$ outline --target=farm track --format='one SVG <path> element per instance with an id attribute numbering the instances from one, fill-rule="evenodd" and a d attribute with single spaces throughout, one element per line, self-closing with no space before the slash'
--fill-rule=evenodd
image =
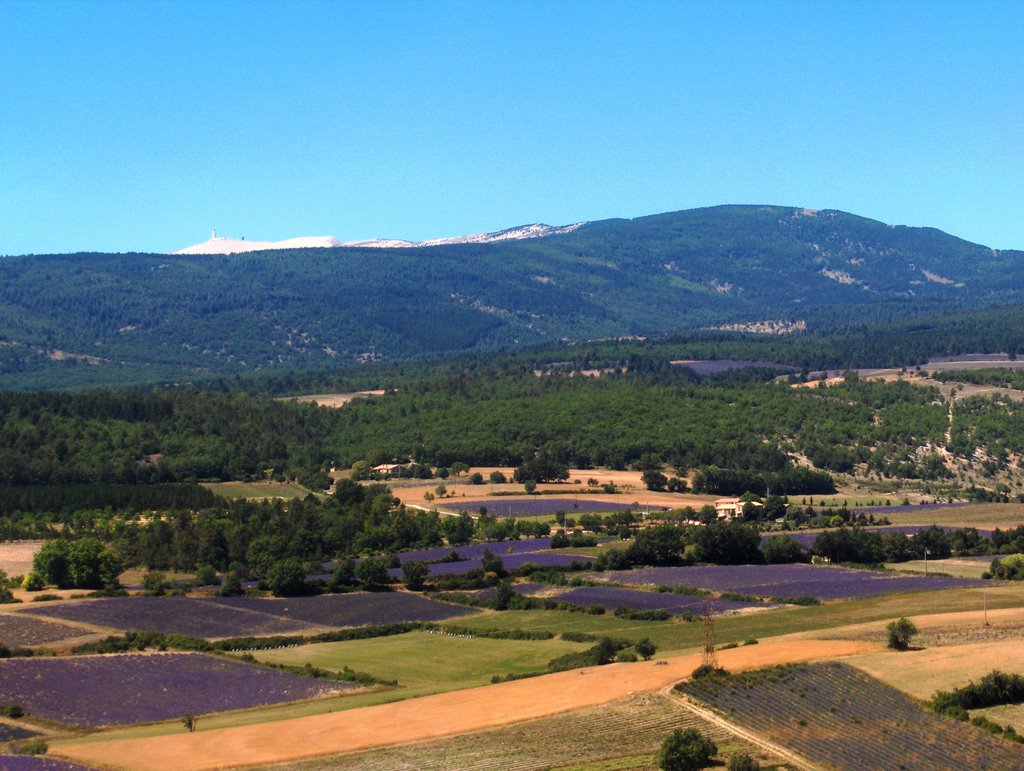
<path id="1" fill-rule="evenodd" d="M 177 733 L 147 738 L 69 743 L 53 748 L 52 753 L 104 767 L 159 770 L 212 769 L 285 762 L 307 758 L 424 741 L 499 727 L 615 702 L 637 693 L 656 691 L 685 678 L 701 663 L 700 654 L 669 658 L 665 664 L 646 662 L 607 665 L 429 696 L 411 700 L 289 720 L 193 733 Z M 781 663 L 831 659 L 881 649 L 877 643 L 832 640 L 803 642 L 800 646 L 786 641 L 769 642 L 720 652 L 721 664 L 734 672 Z"/>

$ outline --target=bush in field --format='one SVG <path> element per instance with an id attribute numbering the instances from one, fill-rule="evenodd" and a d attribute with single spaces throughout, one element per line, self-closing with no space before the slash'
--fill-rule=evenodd
<path id="1" fill-rule="evenodd" d="M 208 586 L 221 584 L 214 567 L 207 565 L 202 565 L 196 570 L 195 584 L 198 586 Z"/>
<path id="2" fill-rule="evenodd" d="M 99 541 L 92 538 L 84 538 L 71 542 L 60 540 L 47 541 L 36 554 L 33 560 L 33 570 L 42 576 L 45 582 L 63 588 L 75 588 L 100 589 L 106 586 L 115 586 L 122 567 L 116 556 Z"/>
<path id="3" fill-rule="evenodd" d="M 810 563 L 810 552 L 789 536 L 773 536 L 767 540 L 762 549 L 764 561 L 768 564 Z"/>
<path id="4" fill-rule="evenodd" d="M 503 472 L 495 470 L 497 471 L 492 471 L 489 475 L 489 481 L 493 484 L 503 484 L 507 482 L 507 478 Z"/>
<path id="5" fill-rule="evenodd" d="M 900 651 L 905 651 L 909 649 L 911 637 L 919 632 L 917 628 L 909 619 L 904 617 L 889 623 L 886 628 L 888 635 L 888 647 Z"/>
<path id="6" fill-rule="evenodd" d="M 653 657 L 657 650 L 657 646 L 648 638 L 645 637 L 636 643 L 634 647 L 637 654 L 645 660 L 649 660 Z"/>
<path id="7" fill-rule="evenodd" d="M 684 729 L 676 729 L 663 743 L 658 756 L 658 766 L 663 771 L 694 771 L 708 767 L 711 763 L 711 759 L 718 751 L 717 746 L 711 738 L 692 728 Z"/>
<path id="8" fill-rule="evenodd" d="M 355 569 L 356 576 L 361 583 L 367 586 L 373 587 L 387 585 L 390 581 L 390 577 L 388 573 L 388 562 L 379 557 L 366 557 L 359 562 Z"/>
<path id="9" fill-rule="evenodd" d="M 991 577 L 996 579 L 1007 580 L 1024 580 L 1024 554 L 1013 554 L 1002 558 L 993 560 L 990 570 Z"/>
<path id="10" fill-rule="evenodd" d="M 728 771 L 758 771 L 761 767 L 759 762 L 750 756 L 745 754 L 733 756 L 730 760 L 728 766 Z"/>
<path id="11" fill-rule="evenodd" d="M 422 589 L 424 582 L 430 571 L 429 565 L 423 561 L 410 561 L 402 565 L 403 576 L 406 584 L 409 589 L 416 590 Z"/>
<path id="12" fill-rule="evenodd" d="M 306 581 L 306 571 L 301 561 L 293 558 L 287 558 L 273 564 L 266 573 L 266 582 L 274 596 L 282 597 L 299 596 L 309 593 L 309 587 Z"/>

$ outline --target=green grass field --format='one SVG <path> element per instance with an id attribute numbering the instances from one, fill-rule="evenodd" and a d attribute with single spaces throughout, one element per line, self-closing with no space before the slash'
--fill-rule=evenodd
<path id="1" fill-rule="evenodd" d="M 926 573 L 930 575 L 938 575 L 942 574 L 960 578 L 980 579 L 984 573 L 988 571 L 992 562 L 988 560 L 959 560 L 954 558 L 939 560 L 928 560 L 927 566 L 923 560 L 915 560 L 898 563 L 886 563 L 885 568 L 903 572 Z"/>
<path id="2" fill-rule="evenodd" d="M 501 640 L 478 637 L 461 637 L 422 631 L 387 637 L 331 643 L 321 643 L 254 653 L 259 661 L 300 666 L 308 663 L 324 669 L 339 671 L 346 667 L 384 679 L 398 679 L 400 688 L 389 693 L 395 698 L 410 698 L 428 694 L 488 684 L 493 675 L 522 674 L 546 671 L 548 661 L 564 654 L 588 649 L 593 644 L 568 642 L 561 640 Z"/>
<path id="3" fill-rule="evenodd" d="M 228 482 L 206 483 L 202 485 L 218 496 L 230 499 L 265 499 L 282 498 L 286 499 L 297 498 L 305 498 L 312 491 L 295 483 L 285 483 L 270 481 L 260 482 Z"/>
<path id="4" fill-rule="evenodd" d="M 1016 527 L 1024 523 L 1024 504 L 977 504 L 965 506 L 940 509 L 922 509 L 912 506 L 884 515 L 895 525 L 921 524 L 926 525 L 934 524 L 958 527 L 999 527 L 1003 529 Z"/>

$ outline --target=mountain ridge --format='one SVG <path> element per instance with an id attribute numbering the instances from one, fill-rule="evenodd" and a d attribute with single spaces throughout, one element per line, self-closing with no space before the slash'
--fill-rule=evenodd
<path id="1" fill-rule="evenodd" d="M 818 329 L 933 313 L 1024 303 L 1024 253 L 979 246 L 934 229 L 895 226 L 840 211 L 754 205 L 727 205 L 638 217 L 587 222 L 541 237 L 433 244 L 414 249 L 359 246 L 289 249 L 221 255 L 111 254 L 42 255 L 0 259 L 0 387 L 64 387 L 69 377 L 84 384 L 180 380 L 255 372 L 335 368 L 378 359 L 397 360 L 625 336 L 655 336 L 713 327 Z"/>

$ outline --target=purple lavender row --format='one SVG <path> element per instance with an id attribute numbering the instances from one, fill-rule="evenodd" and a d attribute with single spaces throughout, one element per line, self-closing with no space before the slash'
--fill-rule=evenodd
<path id="1" fill-rule="evenodd" d="M 0 755 L 0 768 L 4 771 L 90 771 L 91 767 L 54 759 L 36 756 L 18 756 Z"/>
<path id="2" fill-rule="evenodd" d="M 612 612 L 619 607 L 625 607 L 637 610 L 664 610 L 674 615 L 680 615 L 684 613 L 699 614 L 703 611 L 703 598 L 700 597 L 608 587 L 580 587 L 555 596 L 553 599 L 585 606 L 597 604 Z M 718 599 L 713 602 L 713 610 L 717 613 L 754 607 L 765 607 L 760 603 Z"/>
<path id="3" fill-rule="evenodd" d="M 307 699 L 354 689 L 353 685 L 298 676 L 217 657 L 190 653 L 169 653 L 14 659 L 0 660 L 0 702 L 22 704 L 28 712 L 41 718 L 69 725 L 94 727 L 108 725 L 144 723 L 179 718 L 188 712 L 203 714 Z"/>
<path id="4" fill-rule="evenodd" d="M 594 562 L 594 557 L 577 555 L 560 551 L 530 552 L 510 554 L 497 554 L 502 560 L 505 570 L 515 570 L 528 563 L 532 563 L 547 567 L 557 567 L 566 566 L 573 562 Z M 461 575 L 482 567 L 482 562 L 479 558 L 447 563 L 433 563 L 429 565 L 429 575 L 437 576 L 448 575 Z M 399 578 L 403 576 L 402 568 L 391 568 L 388 572 L 392 577 Z"/>
<path id="5" fill-rule="evenodd" d="M 549 515 L 561 510 L 570 516 L 581 513 L 612 512 L 635 508 L 632 504 L 571 498 L 552 498 L 545 496 L 535 496 L 527 498 L 492 499 L 478 500 L 463 500 L 439 504 L 439 507 L 449 511 L 467 511 L 474 512 L 484 506 L 488 513 L 496 517 Z M 650 507 L 661 510 L 665 507 Z"/>
<path id="6" fill-rule="evenodd" d="M 877 572 L 796 564 L 786 565 L 765 565 L 669 567 L 606 572 L 592 576 L 612 582 L 630 584 L 681 585 L 717 591 L 726 591 L 763 597 L 815 597 L 819 599 L 832 599 L 866 597 L 902 591 L 988 585 L 985 581 L 935 576 L 901 576 Z"/>
<path id="7" fill-rule="evenodd" d="M 230 637 L 283 635 L 311 632 L 317 627 L 346 627 L 387 624 L 408 621 L 435 621 L 472 612 L 466 608 L 402 592 L 358 593 L 282 599 L 266 599 L 246 597 L 225 598 L 143 597 L 108 598 L 84 602 L 64 603 L 31 609 L 31 613 L 126 631 L 149 631 L 180 634 L 208 639 Z"/>
<path id="8" fill-rule="evenodd" d="M 489 549 L 493 553 L 504 558 L 508 554 L 549 550 L 551 537 L 542 537 L 522 540 L 499 541 L 459 546 L 439 547 L 402 552 L 398 556 L 402 563 L 410 561 L 431 561 L 445 558 L 453 551 L 457 552 L 462 559 L 480 559 L 485 549 Z"/>
<path id="9" fill-rule="evenodd" d="M 820 534 L 830 530 L 818 530 L 814 531 L 793 531 L 773 532 L 762 534 L 761 538 L 763 543 L 770 538 L 778 536 L 791 538 L 805 548 L 811 549 L 815 541 Z M 891 525 L 889 526 L 865 526 L 858 529 L 880 535 L 897 534 L 912 535 L 928 529 L 933 525 Z M 982 537 L 991 538 L 992 530 L 977 530 Z M 938 525 L 939 529 L 947 531 L 954 531 L 961 528 Z"/>

